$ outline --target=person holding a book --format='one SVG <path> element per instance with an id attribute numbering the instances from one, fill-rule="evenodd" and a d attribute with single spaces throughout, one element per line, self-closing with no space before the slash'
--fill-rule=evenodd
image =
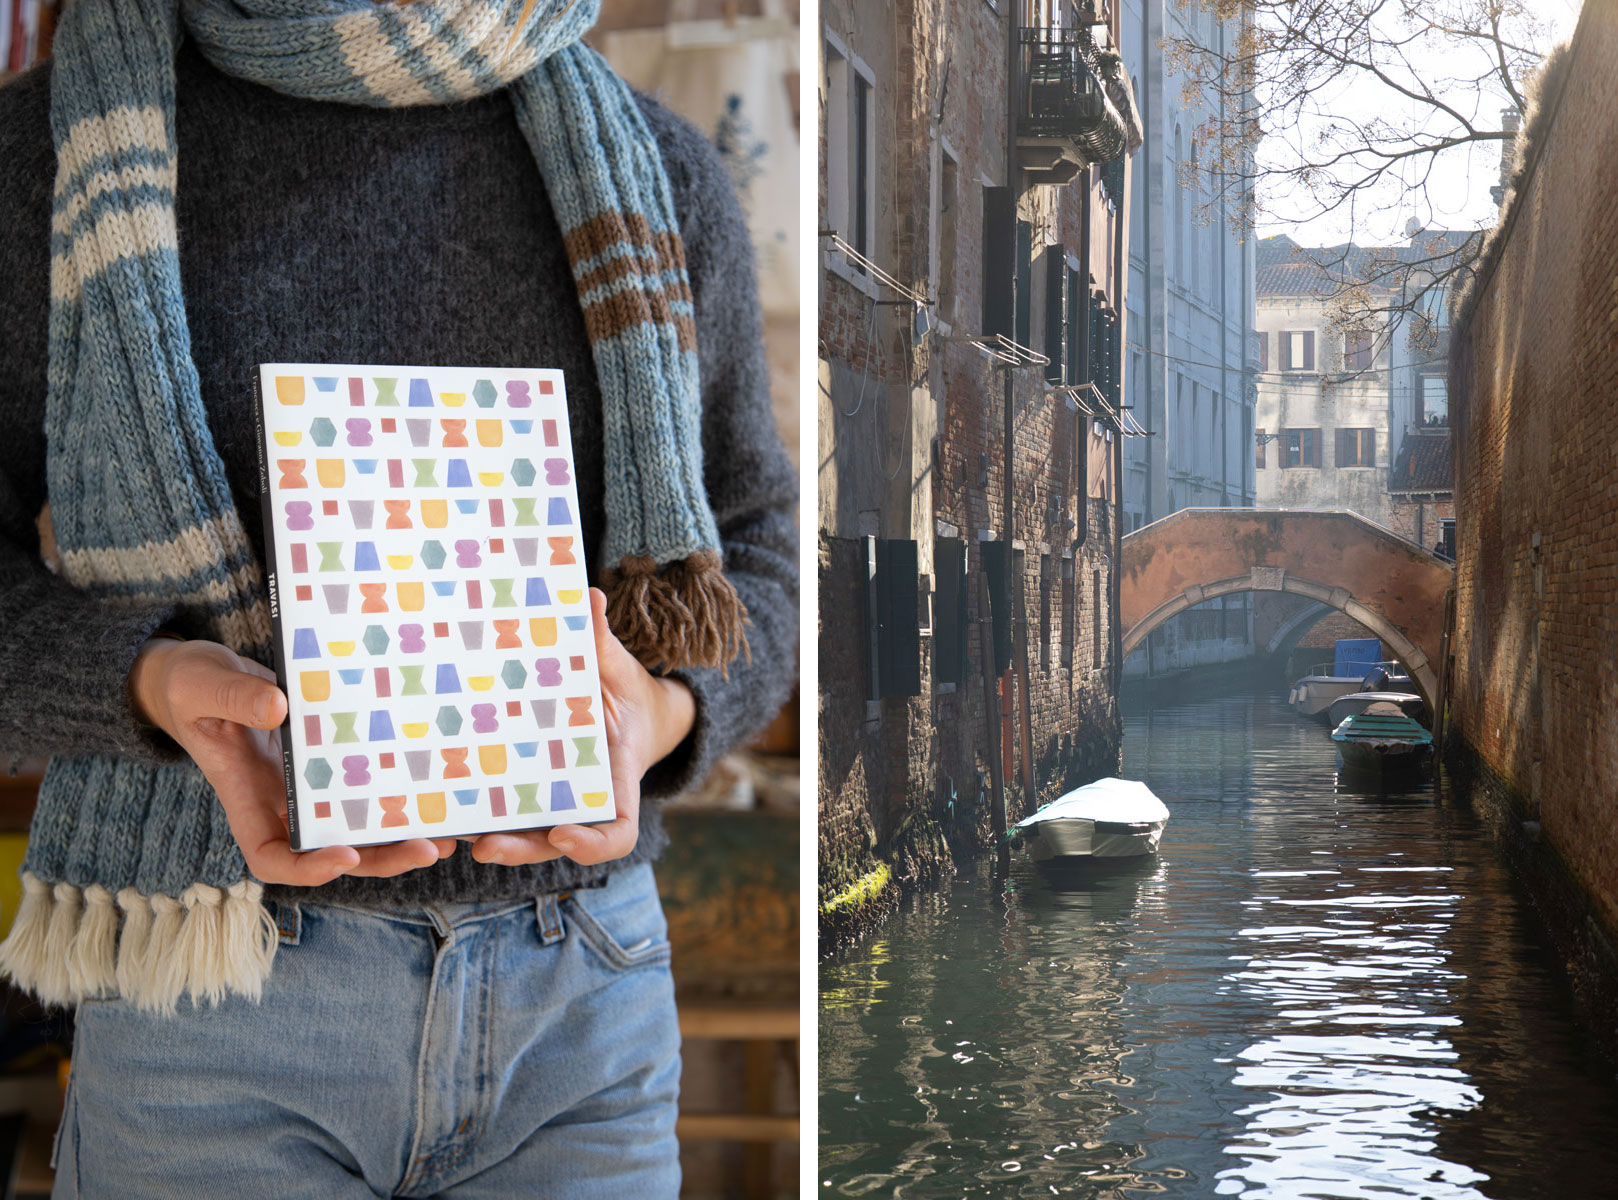
<path id="1" fill-rule="evenodd" d="M 65 9 L 51 61 L 0 92 L 0 421 L 0 751 L 50 756 L 24 866 L 25 898 L 0 957 L 17 984 L 79 1011 L 73 1075 L 58 1146 L 58 1194 L 94 1196 L 673 1196 L 679 1183 L 673 1129 L 679 1058 L 666 939 L 649 865 L 665 844 L 656 801 L 698 780 L 715 757 L 770 719 L 791 687 L 796 629 L 795 479 L 772 428 L 747 232 L 721 163 L 699 133 L 624 86 L 582 42 L 598 0 L 76 0 Z M 276 733 L 287 703 L 274 683 L 251 383 L 263 361 L 559 368 L 566 380 L 572 443 L 617 816 L 543 831 L 292 852 Z"/>

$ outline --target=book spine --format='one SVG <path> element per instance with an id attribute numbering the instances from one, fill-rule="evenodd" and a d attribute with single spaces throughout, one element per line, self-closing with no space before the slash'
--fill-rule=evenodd
<path id="1" fill-rule="evenodd" d="M 253 376 L 253 394 L 259 463 L 259 485 L 265 548 L 267 588 L 271 622 L 274 665 L 278 683 L 288 698 L 288 715 L 281 731 L 281 739 L 290 844 L 293 850 L 301 850 L 295 767 L 293 751 L 290 674 L 281 615 L 278 562 L 275 541 L 275 515 L 270 480 L 270 455 L 264 405 L 262 364 Z"/>

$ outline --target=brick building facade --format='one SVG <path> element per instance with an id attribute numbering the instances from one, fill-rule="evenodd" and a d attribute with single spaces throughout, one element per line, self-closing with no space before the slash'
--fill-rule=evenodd
<path id="1" fill-rule="evenodd" d="M 819 841 L 822 929 L 834 934 L 879 906 L 892 880 L 924 883 L 958 856 L 990 843 L 1001 764 L 1010 758 L 1006 805 L 1014 819 L 1033 802 L 1116 769 L 1118 656 L 1112 566 L 1121 532 L 1116 501 L 1120 450 L 1131 420 L 1120 408 L 1130 148 L 1140 143 L 1129 83 L 1117 57 L 1117 16 L 1110 4 L 957 0 L 826 1 L 821 5 L 819 429 L 820 752 Z M 1001 705 L 1010 695 L 1012 753 L 1003 754 Z"/>
<path id="2" fill-rule="evenodd" d="M 1548 74 L 1528 119 L 1519 182 L 1457 319 L 1449 379 L 1456 461 L 1457 589 L 1450 713 L 1459 762 L 1478 772 L 1477 800 L 1519 867 L 1610 1049 L 1618 1049 L 1618 696 L 1618 406 L 1618 202 L 1618 3 L 1588 0 L 1571 46 Z"/>

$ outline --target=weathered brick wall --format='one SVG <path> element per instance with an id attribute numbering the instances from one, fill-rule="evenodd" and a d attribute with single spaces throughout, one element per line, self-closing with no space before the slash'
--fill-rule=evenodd
<path id="1" fill-rule="evenodd" d="M 1391 496 L 1389 502 L 1389 514 L 1388 529 L 1431 550 L 1441 538 L 1441 520 L 1455 518 L 1455 505 L 1453 499 L 1417 502 L 1401 496 Z"/>
<path id="2" fill-rule="evenodd" d="M 1005 530 L 1004 377 L 973 347 L 939 335 L 912 349 L 906 309 L 885 308 L 872 320 L 872 298 L 831 272 L 822 271 L 819 334 L 822 379 L 820 545 L 820 851 L 822 904 L 881 863 L 918 882 L 945 865 L 944 834 L 962 848 L 987 844 L 990 735 L 999 709 L 985 702 L 979 630 L 980 529 L 1021 541 L 1034 767 L 1042 791 L 1116 770 L 1119 731 L 1112 689 L 1112 507 L 1096 499 L 1086 506 L 1087 537 L 1071 556 L 1075 571 L 1073 644 L 1042 653 L 1041 556 L 1051 555 L 1051 633 L 1061 636 L 1061 555 L 1073 546 L 1075 419 L 1032 369 L 1014 372 L 1014 530 Z M 876 259 L 907 285 L 926 290 L 930 268 L 931 163 L 935 145 L 947 147 L 957 163 L 955 311 L 938 313 L 955 335 L 979 331 L 982 311 L 982 184 L 1006 179 L 1005 12 L 977 0 L 900 0 L 879 7 L 827 0 L 821 18 L 876 74 L 879 154 Z M 917 538 L 923 574 L 931 572 L 934 536 L 960 537 L 969 545 L 969 676 L 960 685 L 933 685 L 931 638 L 923 638 L 922 695 L 868 705 L 861 556 L 856 533 Z M 1035 255 L 1046 241 L 1077 251 L 1079 198 L 1077 186 L 1024 194 L 1021 214 L 1036 224 Z M 887 486 L 899 441 L 881 415 L 906 403 L 936 410 L 937 451 L 921 443 L 917 474 Z M 893 519 L 910 479 L 908 530 Z M 1036 287 L 1034 343 L 1041 344 L 1042 307 Z M 819 188 L 825 217 L 827 179 L 823 161 Z"/>
<path id="3" fill-rule="evenodd" d="M 1618 935 L 1618 469 L 1618 113 L 1618 6 L 1611 0 L 1590 0 L 1585 6 L 1559 108 L 1535 142 L 1536 164 L 1509 215 L 1496 266 L 1483 272 L 1471 314 L 1458 328 L 1450 383 L 1456 455 L 1458 527 L 1456 669 L 1451 701 L 1455 727 L 1491 770 L 1523 797 L 1523 806 L 1590 895 L 1601 925 Z"/>

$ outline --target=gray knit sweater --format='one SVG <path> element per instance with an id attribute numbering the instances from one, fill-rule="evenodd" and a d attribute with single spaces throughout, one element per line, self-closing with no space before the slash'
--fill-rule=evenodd
<path id="1" fill-rule="evenodd" d="M 261 557 L 252 381 L 258 362 L 287 361 L 556 367 L 566 374 L 585 545 L 599 547 L 604 523 L 602 416 L 591 351 L 562 239 L 532 155 L 503 92 L 450 106 L 374 110 L 292 98 L 222 74 L 187 46 L 178 57 L 178 225 L 181 274 L 201 392 L 235 499 Z M 46 499 L 43 423 L 46 383 L 50 208 L 54 173 L 47 63 L 0 91 L 0 471 L 0 762 L 28 755 L 101 753 L 172 762 L 177 746 L 136 726 L 125 683 L 137 647 L 172 615 L 166 608 L 116 609 L 67 587 L 43 567 L 34 521 Z M 669 176 L 688 256 L 702 376 L 704 473 L 730 576 L 748 610 L 751 663 L 732 663 L 728 683 L 712 670 L 677 671 L 698 700 L 694 733 L 643 780 L 640 838 L 632 856 L 605 869 L 654 858 L 666 843 L 656 801 L 697 781 L 715 757 L 765 724 L 784 700 L 792 679 L 797 621 L 795 477 L 773 430 L 748 234 L 723 165 L 698 131 L 649 100 L 641 101 Z M 605 873 L 566 862 L 511 868 L 477 864 L 464 848 L 438 865 L 389 880 L 345 878 L 297 898 L 366 904 L 510 898 L 592 882 Z"/>

